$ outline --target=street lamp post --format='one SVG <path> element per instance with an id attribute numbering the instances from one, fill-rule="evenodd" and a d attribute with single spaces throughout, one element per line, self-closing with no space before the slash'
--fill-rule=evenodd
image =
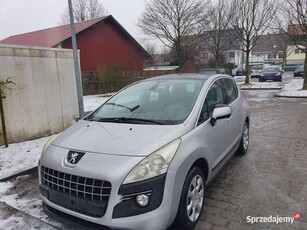
<path id="1" fill-rule="evenodd" d="M 77 49 L 76 38 L 74 27 L 74 22 L 73 13 L 72 4 L 71 0 L 68 0 L 69 10 L 70 19 L 71 33 L 72 41 L 73 53 L 74 61 L 75 73 L 77 89 L 77 93 L 79 109 L 79 117 L 82 118 L 84 117 L 84 113 L 83 96 L 82 86 L 81 79 L 79 64 L 78 57 Z"/>

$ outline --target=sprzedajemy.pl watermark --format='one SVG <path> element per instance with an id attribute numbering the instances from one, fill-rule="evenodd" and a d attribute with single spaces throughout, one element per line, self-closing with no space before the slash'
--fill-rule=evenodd
<path id="1" fill-rule="evenodd" d="M 285 217 L 277 215 L 278 216 L 272 216 L 272 215 L 265 217 L 259 217 L 247 216 L 246 219 L 247 223 L 252 223 L 250 224 L 259 223 L 273 223 L 277 224 L 284 223 L 289 223 L 293 224 L 294 222 L 294 220 L 300 220 L 301 216 L 302 215 L 298 212 L 295 212 L 293 216 L 294 217 Z"/>

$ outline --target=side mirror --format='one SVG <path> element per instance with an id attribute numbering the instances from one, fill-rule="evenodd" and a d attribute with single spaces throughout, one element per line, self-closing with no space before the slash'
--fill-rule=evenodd
<path id="1" fill-rule="evenodd" d="M 217 105 L 217 106 L 213 111 L 212 117 L 210 121 L 211 125 L 213 126 L 215 125 L 217 120 L 222 119 L 229 118 L 231 116 L 232 112 L 231 107 L 223 105 Z"/>
<path id="2" fill-rule="evenodd" d="M 75 119 L 76 123 L 77 122 L 80 120 L 80 116 L 76 116 Z"/>

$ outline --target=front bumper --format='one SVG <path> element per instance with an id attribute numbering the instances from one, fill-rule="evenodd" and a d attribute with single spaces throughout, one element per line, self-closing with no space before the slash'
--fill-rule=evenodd
<path id="1" fill-rule="evenodd" d="M 83 157 L 73 168 L 68 167 L 64 164 L 68 150 L 54 146 L 50 146 L 45 154 L 42 155 L 39 166 L 39 183 L 42 194 L 42 200 L 45 206 L 51 208 L 45 212 L 50 214 L 54 208 L 62 216 L 68 215 L 89 222 L 114 229 L 144 229 L 144 223 L 146 223 L 146 229 L 165 229 L 172 223 L 177 211 L 180 197 L 180 190 L 175 188 L 175 179 L 179 177 L 174 171 L 170 171 L 165 175 L 139 183 L 124 185 L 122 183 L 125 177 L 134 166 L 144 158 L 137 157 L 117 156 L 112 155 L 91 153 L 86 153 Z M 98 201 L 93 201 L 83 200 L 83 196 L 91 196 L 95 197 L 100 192 L 90 191 L 86 182 L 84 187 L 79 187 L 80 177 L 106 181 L 111 183 L 111 189 L 107 203 L 100 205 Z M 52 186 L 61 187 L 61 179 L 48 177 L 50 184 L 47 184 L 50 189 L 46 189 L 42 175 L 42 166 L 54 170 L 53 172 L 48 171 L 49 174 L 56 175 L 65 174 L 64 178 L 71 174 L 72 181 L 67 181 L 68 192 L 64 195 L 60 191 L 54 192 Z M 149 192 L 150 200 L 149 204 L 143 208 L 137 205 L 135 200 L 136 194 Z M 108 162 L 120 162 L 117 164 L 112 164 Z M 79 192 L 85 189 L 88 193 Z M 77 188 L 77 192 L 71 192 Z M 75 176 L 79 178 L 74 180 Z M 55 202 L 58 198 L 59 202 Z M 95 184 L 95 181 L 90 181 Z"/>
<path id="2" fill-rule="evenodd" d="M 46 197 L 42 196 L 44 210 L 47 215 L 59 221 L 65 225 L 72 228 L 78 229 L 78 225 L 89 227 L 92 229 L 120 229 L 139 230 L 144 229 L 144 224 L 146 224 L 146 230 L 166 229 L 174 220 L 170 217 L 172 214 L 172 195 L 175 193 L 166 193 L 164 188 L 170 189 L 165 185 L 161 184 L 152 190 L 149 205 L 143 208 L 137 205 L 134 198 L 136 194 L 133 194 L 129 196 L 121 196 L 126 199 L 123 199 L 115 205 L 109 203 L 104 216 L 97 218 L 73 211 L 52 202 Z M 156 183 L 167 180 L 165 175 L 155 182 Z M 132 187 L 128 188 L 119 189 L 119 191 L 131 191 Z M 75 200 L 68 196 L 66 203 Z M 112 200 L 113 194 L 111 193 L 110 199 Z M 136 188 L 140 188 L 142 187 L 137 186 Z"/>
<path id="3" fill-rule="evenodd" d="M 282 76 L 278 75 L 278 76 L 273 75 L 261 76 L 260 74 L 259 79 L 259 80 L 266 81 L 270 80 L 275 81 L 282 81 Z"/>

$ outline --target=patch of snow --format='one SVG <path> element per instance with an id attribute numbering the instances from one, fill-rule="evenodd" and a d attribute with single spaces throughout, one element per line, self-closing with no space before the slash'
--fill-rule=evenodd
<path id="1" fill-rule="evenodd" d="M 0 201 L 5 203 L 10 206 L 37 219 L 42 221 L 59 229 L 63 229 L 61 223 L 55 221 L 44 214 L 42 207 L 42 203 L 41 196 L 38 189 L 38 184 L 33 182 L 33 175 L 27 175 L 18 177 L 10 181 L 4 183 L 0 183 Z M 23 225 L 23 219 L 19 219 L 18 216 L 13 215 L 9 219 L 2 223 L 2 219 L 0 222 L 0 229 L 8 229 L 2 227 L 18 227 Z M 27 225 L 32 226 L 41 224 L 40 222 L 32 218 L 26 221 L 30 221 L 34 222 Z M 55 229 L 51 227 L 47 229 Z M 16 221 L 15 223 L 12 221 Z"/>
<path id="2" fill-rule="evenodd" d="M 0 179 L 2 179 L 15 174 L 37 166 L 40 155 L 44 145 L 50 137 L 46 137 L 38 139 L 15 144 L 10 144 L 8 148 L 6 148 L 3 146 L 0 147 Z"/>
<path id="3" fill-rule="evenodd" d="M 237 80 L 244 80 L 245 82 L 246 76 L 234 76 L 234 79 Z"/>
<path id="4" fill-rule="evenodd" d="M 275 95 L 278 97 L 292 97 L 307 98 L 307 90 L 302 90 L 303 84 L 303 79 L 291 79 L 291 81 L 284 86 L 283 90 L 282 90 Z"/>
<path id="5" fill-rule="evenodd" d="M 250 82 L 249 84 L 239 83 L 238 84 L 243 90 L 246 89 L 282 89 L 283 87 L 282 83 L 278 82 Z"/>

